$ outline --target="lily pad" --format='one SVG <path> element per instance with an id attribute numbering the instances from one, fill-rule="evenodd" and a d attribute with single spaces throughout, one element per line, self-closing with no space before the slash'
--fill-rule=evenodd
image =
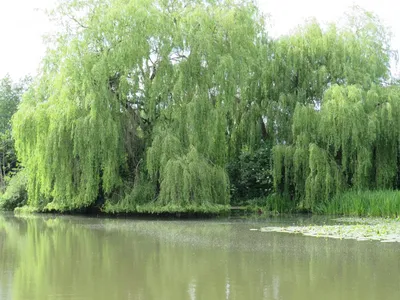
<path id="1" fill-rule="evenodd" d="M 343 218 L 334 220 L 338 222 L 349 223 L 351 224 L 325 225 L 298 226 L 276 227 L 264 227 L 259 230 L 263 232 L 279 232 L 295 234 L 301 234 L 305 236 L 329 238 L 342 239 L 353 239 L 359 241 L 370 241 L 393 242 L 400 242 L 400 221 L 396 220 L 380 219 L 372 219 Z"/>

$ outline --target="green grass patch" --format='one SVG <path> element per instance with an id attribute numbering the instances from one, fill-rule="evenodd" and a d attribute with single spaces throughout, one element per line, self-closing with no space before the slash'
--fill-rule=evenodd
<path id="1" fill-rule="evenodd" d="M 317 208 L 316 212 L 318 213 L 334 215 L 355 216 L 386 217 L 391 217 L 391 218 L 400 216 L 400 191 L 386 190 L 378 190 L 376 191 L 351 191 L 340 194 L 336 196 L 330 201 L 323 204 Z"/>

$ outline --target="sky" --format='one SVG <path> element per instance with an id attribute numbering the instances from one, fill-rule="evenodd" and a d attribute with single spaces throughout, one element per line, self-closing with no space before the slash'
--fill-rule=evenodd
<path id="1" fill-rule="evenodd" d="M 28 74 L 35 75 L 40 62 L 44 55 L 45 49 L 42 36 L 52 31 L 54 27 L 45 14 L 44 10 L 53 8 L 57 0 L 0 0 L 0 79 L 8 73 L 16 80 Z M 260 9 L 270 16 L 268 21 L 269 33 L 275 37 L 287 33 L 311 17 L 315 17 L 319 22 L 329 22 L 337 20 L 354 4 L 376 13 L 386 25 L 390 27 L 394 36 L 392 43 L 392 48 L 400 51 L 400 20 L 397 7 L 393 7 L 394 0 L 337 0 L 333 1 L 321 0 L 258 0 Z"/>

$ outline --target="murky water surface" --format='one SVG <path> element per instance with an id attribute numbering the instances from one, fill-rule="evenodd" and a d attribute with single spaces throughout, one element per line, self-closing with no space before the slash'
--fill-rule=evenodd
<path id="1" fill-rule="evenodd" d="M 160 299 L 174 300 L 189 299 L 212 300 L 231 299 L 256 300 L 260 299 L 333 300 L 377 299 L 400 300 L 400 244 L 375 241 L 338 240 L 270 232 L 251 231 L 250 229 L 269 226 L 304 225 L 328 221 L 308 218 L 278 218 L 259 220 L 217 220 L 195 221 L 117 219 L 49 216 L 15 217 L 11 214 L 0 214 L 0 300 L 91 299 Z"/>

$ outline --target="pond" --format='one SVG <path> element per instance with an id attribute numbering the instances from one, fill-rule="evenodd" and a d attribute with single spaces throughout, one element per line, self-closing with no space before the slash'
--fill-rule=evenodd
<path id="1" fill-rule="evenodd" d="M 233 299 L 290 299 L 305 300 L 322 299 L 326 300 L 351 299 L 400 299 L 400 243 L 384 243 L 377 241 L 361 241 L 342 239 L 320 238 L 276 232 L 254 231 L 250 229 L 291 225 L 302 226 L 326 221 L 306 217 L 247 220 L 240 219 L 194 220 L 150 220 L 97 218 L 62 216 L 42 216 L 16 217 L 11 214 L 0 214 L 0 300 L 91 299 L 156 299 L 187 300 L 200 299 L 210 300 Z"/>

